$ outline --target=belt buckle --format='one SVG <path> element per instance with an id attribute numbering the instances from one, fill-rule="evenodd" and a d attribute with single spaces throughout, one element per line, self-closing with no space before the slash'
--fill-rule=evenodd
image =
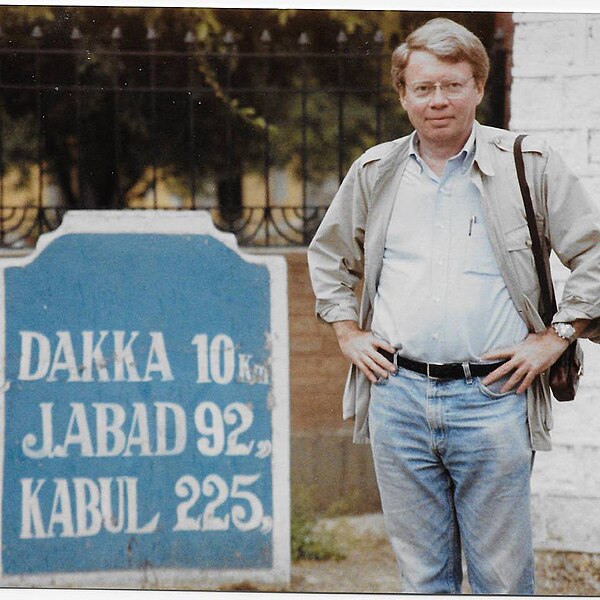
<path id="1" fill-rule="evenodd" d="M 426 365 L 426 373 L 428 378 L 433 379 L 443 379 L 439 377 L 432 376 L 430 372 L 430 367 L 433 366 L 442 366 L 445 364 L 443 363 L 425 363 Z"/>

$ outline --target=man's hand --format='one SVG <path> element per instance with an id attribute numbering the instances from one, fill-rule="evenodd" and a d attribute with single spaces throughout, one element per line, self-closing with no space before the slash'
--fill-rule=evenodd
<path id="1" fill-rule="evenodd" d="M 520 343 L 512 347 L 502 349 L 485 354 L 481 358 L 488 360 L 508 359 L 508 361 L 487 375 L 482 381 L 483 385 L 490 384 L 513 371 L 512 375 L 500 390 L 503 394 L 518 385 L 516 393 L 522 393 L 529 388 L 537 375 L 547 370 L 556 361 L 569 345 L 568 340 L 561 338 L 551 327 L 540 333 L 531 333 Z"/>
<path id="2" fill-rule="evenodd" d="M 397 350 L 388 343 L 379 339 L 370 331 L 360 330 L 356 322 L 347 320 L 332 323 L 336 334 L 340 348 L 344 356 L 360 369 L 372 383 L 376 383 L 379 378 L 387 378 L 389 373 L 396 373 L 396 367 L 378 352 L 379 347 L 393 354 Z"/>

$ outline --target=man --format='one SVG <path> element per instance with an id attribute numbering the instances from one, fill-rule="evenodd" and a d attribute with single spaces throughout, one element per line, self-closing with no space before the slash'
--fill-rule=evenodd
<path id="1" fill-rule="evenodd" d="M 392 80 L 415 131 L 412 135 L 371 148 L 352 165 L 309 248 L 308 259 L 320 318 L 333 324 L 342 352 L 352 363 L 344 398 L 344 418 L 355 417 L 355 442 L 371 441 L 387 531 L 398 560 L 406 593 L 459 593 L 462 585 L 461 544 L 465 551 L 470 586 L 474 593 L 534 594 L 534 577 L 530 506 L 530 474 L 535 450 L 550 450 L 551 406 L 547 370 L 578 335 L 600 342 L 600 218 L 593 202 L 556 152 L 535 137 L 524 138 L 523 154 L 540 230 L 547 244 L 572 271 L 552 326 L 545 327 L 538 312 L 540 291 L 514 162 L 512 133 L 479 125 L 474 119 L 490 69 L 487 55 L 478 37 L 449 19 L 434 19 L 412 33 L 392 55 Z M 353 291 L 362 277 L 364 281 L 360 309 Z"/>

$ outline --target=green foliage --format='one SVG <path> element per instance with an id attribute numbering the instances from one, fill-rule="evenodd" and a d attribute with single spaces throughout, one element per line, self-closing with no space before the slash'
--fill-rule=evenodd
<path id="1" fill-rule="evenodd" d="M 310 493 L 304 490 L 295 490 L 292 494 L 291 537 L 291 556 L 293 561 L 304 560 L 343 560 L 345 556 L 338 546 L 332 531 L 317 530 L 317 518 L 313 506 Z"/>
<path id="2" fill-rule="evenodd" d="M 54 21 L 55 17 L 54 11 L 49 7 L 25 6 L 13 5 L 15 6 L 0 6 L 0 20 L 3 28 L 18 26 L 24 26 L 31 27 L 36 23 L 43 21 Z"/>
<path id="3" fill-rule="evenodd" d="M 389 45 L 382 49 L 384 57 L 380 59 L 373 41 L 376 30 L 382 30 L 387 41 L 439 13 L 395 11 L 218 9 L 204 8 L 42 7 L 0 6 L 0 21 L 7 46 L 33 48 L 39 42 L 41 49 L 81 48 L 80 55 L 41 55 L 41 79 L 57 87 L 42 93 L 17 88 L 21 84 L 31 84 L 33 63 L 30 57 L 11 62 L 7 54 L 2 62 L 2 82 L 15 87 L 3 90 L 1 103 L 3 160 L 8 167 L 34 163 L 39 151 L 62 191 L 68 208 L 79 207 L 79 176 L 90 207 L 116 208 L 136 190 L 143 194 L 150 163 L 186 187 L 193 177 L 198 189 L 205 180 L 236 180 L 242 173 L 263 171 L 267 152 L 269 165 L 283 167 L 292 163 L 301 177 L 303 153 L 308 157 L 307 176 L 313 184 L 348 168 L 352 160 L 370 145 L 408 133 L 410 126 L 389 83 Z M 112 32 L 117 25 L 121 31 L 120 49 L 131 51 L 148 50 L 147 27 L 156 30 L 156 49 L 179 52 L 179 58 L 158 57 L 154 66 L 160 94 L 127 91 L 135 88 L 148 89 L 151 70 L 148 57 L 106 53 L 113 47 Z M 449 13 L 490 41 L 493 18 L 482 13 Z M 336 56 L 338 33 L 343 30 L 350 38 L 345 48 L 356 54 L 353 58 Z M 197 36 L 194 62 L 186 59 L 184 39 L 189 30 Z M 78 96 L 72 91 L 75 71 L 79 82 L 94 88 Z M 268 49 L 260 37 L 265 28 L 271 33 L 270 57 L 255 55 Z M 311 40 L 304 60 L 298 39 L 305 31 Z M 381 140 L 377 140 L 375 128 L 376 101 L 380 103 Z M 340 87 L 344 89 L 342 128 L 338 119 Z M 42 27 L 43 38 L 35 41 L 30 34 L 36 24 Z M 69 36 L 76 25 L 83 37 L 78 43 Z M 225 44 L 224 34 L 234 32 L 233 43 Z M 124 89 L 116 99 L 112 86 L 117 85 Z M 376 81 L 381 81 L 381 95 L 375 95 Z M 341 134 L 342 157 L 337 154 Z M 39 105 L 44 115 L 38 120 Z M 311 91 L 303 97 L 302 88 Z"/>

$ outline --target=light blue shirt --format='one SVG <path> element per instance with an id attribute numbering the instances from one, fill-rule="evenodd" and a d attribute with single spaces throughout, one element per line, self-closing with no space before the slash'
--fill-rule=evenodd
<path id="1" fill-rule="evenodd" d="M 528 330 L 515 308 L 499 270 L 488 236 L 483 212 L 479 173 L 474 164 L 476 158 L 476 127 L 462 150 L 448 161 L 441 177 L 436 176 L 418 154 L 416 133 L 412 137 L 410 158 L 399 187 L 386 236 L 386 244 L 380 278 L 374 305 L 373 332 L 399 349 L 401 355 L 414 360 L 443 363 L 479 360 L 480 356 L 490 350 L 514 345 L 526 337 Z"/>

